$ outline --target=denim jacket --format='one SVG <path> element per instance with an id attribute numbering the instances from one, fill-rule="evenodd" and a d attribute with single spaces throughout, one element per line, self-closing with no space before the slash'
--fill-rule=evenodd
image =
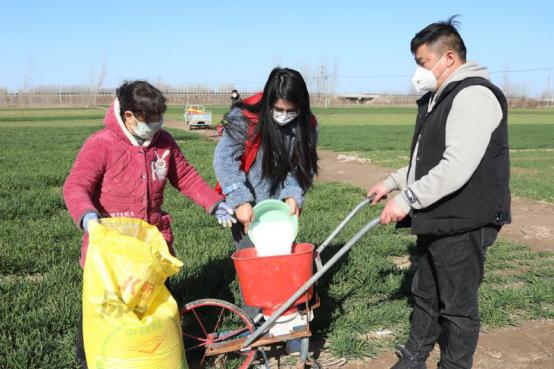
<path id="1" fill-rule="evenodd" d="M 302 208 L 304 200 L 304 191 L 293 174 L 289 173 L 285 181 L 272 192 L 273 181 L 269 178 L 262 178 L 263 147 L 259 149 L 254 163 L 247 174 L 240 167 L 246 137 L 232 137 L 225 130 L 215 150 L 213 163 L 216 176 L 226 197 L 227 204 L 233 208 L 248 202 L 255 204 L 267 199 L 277 199 L 281 200 L 291 197 L 295 199 L 299 208 Z M 226 116 L 228 124 L 233 124 L 247 132 L 248 124 L 240 109 L 234 107 Z M 297 122 L 293 121 L 283 128 L 284 142 L 291 153 L 294 146 Z"/>

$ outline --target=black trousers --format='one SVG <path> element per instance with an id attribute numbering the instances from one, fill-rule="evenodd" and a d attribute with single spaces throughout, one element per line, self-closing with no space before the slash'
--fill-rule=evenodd
<path id="1" fill-rule="evenodd" d="M 83 331 L 82 326 L 83 328 L 83 323 L 82 318 L 83 320 L 82 312 L 81 312 L 79 317 L 79 321 L 77 326 L 76 335 L 76 356 L 77 360 L 81 365 L 82 369 L 88 369 L 86 359 L 84 346 Z"/>
<path id="2" fill-rule="evenodd" d="M 437 341 L 441 348 L 440 369 L 452 369 L 471 368 L 474 354 L 478 341 L 480 325 L 478 302 L 478 290 L 484 275 L 484 264 L 486 249 L 495 242 L 499 227 L 483 227 L 476 230 L 451 236 L 418 236 L 416 250 L 418 257 L 418 263 L 412 283 L 411 290 L 414 301 L 414 308 L 411 318 L 410 334 L 406 347 L 411 353 L 418 353 L 425 359 L 432 350 Z"/>

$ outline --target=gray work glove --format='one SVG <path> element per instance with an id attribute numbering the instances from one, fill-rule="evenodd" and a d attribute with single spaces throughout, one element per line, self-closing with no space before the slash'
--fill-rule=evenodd
<path id="1" fill-rule="evenodd" d="M 231 228 L 232 224 L 237 222 L 236 218 L 233 216 L 234 212 L 232 208 L 228 206 L 225 202 L 220 202 L 217 206 L 214 212 L 214 214 L 217 219 L 218 223 L 222 225 L 223 227 L 227 227 Z"/>
<path id="2" fill-rule="evenodd" d="M 90 221 L 93 221 L 98 222 L 98 215 L 94 212 L 88 212 L 83 216 L 82 221 L 83 230 L 88 233 L 88 229 Z"/>

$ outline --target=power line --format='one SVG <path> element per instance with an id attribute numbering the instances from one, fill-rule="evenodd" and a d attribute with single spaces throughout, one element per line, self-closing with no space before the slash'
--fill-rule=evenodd
<path id="1" fill-rule="evenodd" d="M 328 75 L 328 77 L 346 79 L 355 79 L 359 78 L 361 79 L 384 78 L 408 78 L 413 75 L 401 74 L 391 74 L 389 75 Z M 493 71 L 489 72 L 490 74 L 513 73 L 534 72 L 547 71 L 554 71 L 554 67 L 547 67 L 543 68 L 533 68 L 521 69 L 503 70 Z M 312 79 L 319 78 L 316 76 L 314 77 L 309 77 L 305 79 Z"/>
<path id="2" fill-rule="evenodd" d="M 324 78 L 351 79 L 381 79 L 409 78 L 413 76 L 410 74 L 391 74 L 375 75 L 339 75 L 325 74 Z M 518 73 L 531 72 L 554 71 L 554 67 L 545 67 L 541 68 L 535 68 L 498 70 L 489 72 L 491 74 L 503 74 Z M 262 80 L 258 82 L 252 81 L 247 82 L 233 82 L 218 83 L 216 84 L 223 85 L 250 86 L 263 84 Z M 175 85 L 178 86 L 210 85 L 209 82 L 185 82 Z M 321 78 L 321 76 L 311 76 L 305 77 L 305 80 L 316 80 Z"/>
<path id="3" fill-rule="evenodd" d="M 547 71 L 553 71 L 554 69 L 554 67 L 548 67 L 544 68 L 534 68 L 524 69 L 504 70 L 490 72 L 490 74 L 509 73 L 515 73 L 528 72 Z"/>
<path id="4" fill-rule="evenodd" d="M 337 78 L 346 78 L 350 79 L 361 78 L 408 78 L 412 76 L 413 75 L 345 75 L 343 76 L 334 76 Z"/>

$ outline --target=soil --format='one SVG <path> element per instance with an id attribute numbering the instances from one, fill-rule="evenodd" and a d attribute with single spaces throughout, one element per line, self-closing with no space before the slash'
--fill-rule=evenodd
<path id="1" fill-rule="evenodd" d="M 554 320 L 544 320 L 540 321 L 528 321 L 516 327 L 508 327 L 486 331 L 482 331 L 474 358 L 474 369 L 554 369 Z M 554 251 L 554 204 L 515 197 L 512 197 L 512 224 L 502 228 L 500 238 L 529 245 L 534 251 Z M 390 169 L 384 168 L 352 155 L 339 154 L 329 151 L 319 149 L 320 163 L 320 172 L 316 181 L 327 182 L 339 182 L 348 183 L 366 189 L 375 183 L 384 179 L 390 173 Z M 372 359 L 350 361 L 338 360 L 321 351 L 318 359 L 324 368 L 364 369 L 377 369 L 390 368 L 397 360 L 393 352 L 383 353 Z M 436 349 L 427 362 L 429 368 L 435 368 L 439 353 Z M 195 130 L 201 134 L 217 140 L 216 130 Z M 168 127 L 186 129 L 182 122 L 165 122 Z M 295 367 L 281 365 L 278 367 Z"/>
<path id="2" fill-rule="evenodd" d="M 517 327 L 508 327 L 481 332 L 477 349 L 474 358 L 473 369 L 554 369 L 554 321 L 549 319 L 544 321 L 528 321 Z M 344 364 L 341 368 L 346 369 L 383 369 L 392 367 L 397 361 L 396 355 L 391 352 L 381 354 L 375 358 L 361 361 L 351 361 Z M 440 353 L 437 349 L 432 352 L 431 356 L 427 361 L 428 369 L 436 368 Z M 319 361 L 325 366 L 326 360 L 323 355 Z"/>
<path id="3" fill-rule="evenodd" d="M 554 251 L 554 204 L 515 197 L 512 197 L 512 224 L 504 226 L 499 236 L 501 238 L 529 245 L 535 251 Z M 390 174 L 391 170 L 371 163 L 356 156 L 340 154 L 324 150 L 318 150 L 320 158 L 320 173 L 317 180 L 324 182 L 342 182 L 351 184 L 368 190 L 372 185 L 384 179 Z"/>

